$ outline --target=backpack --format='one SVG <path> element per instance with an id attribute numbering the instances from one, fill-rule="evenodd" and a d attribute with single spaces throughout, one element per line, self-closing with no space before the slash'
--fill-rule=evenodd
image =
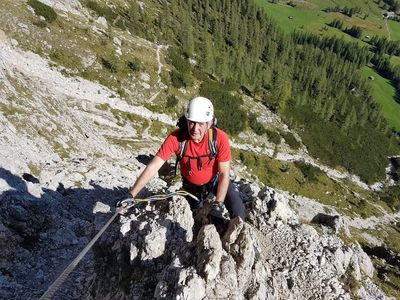
<path id="1" fill-rule="evenodd" d="M 182 157 L 187 157 L 191 160 L 192 159 L 197 159 L 197 167 L 200 171 L 202 168 L 202 164 L 201 157 L 209 157 L 210 161 L 215 158 L 218 154 L 217 138 L 216 121 L 214 123 L 208 130 L 208 137 L 209 154 L 200 155 L 195 157 L 186 155 L 187 146 L 188 134 L 187 120 L 185 116 L 182 116 L 178 119 L 177 126 L 179 129 L 178 137 L 179 145 L 179 150 L 176 158 L 175 167 L 175 175 L 177 174 L 177 170 L 179 162 L 184 158 Z M 191 171 L 189 168 L 189 174 Z"/>

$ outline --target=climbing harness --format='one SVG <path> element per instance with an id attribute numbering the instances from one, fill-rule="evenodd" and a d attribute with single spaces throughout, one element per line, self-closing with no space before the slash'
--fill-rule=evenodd
<path id="1" fill-rule="evenodd" d="M 219 177 L 219 173 L 217 173 L 209 182 L 203 185 L 196 185 L 191 183 L 183 177 L 183 188 L 188 191 L 197 196 L 198 200 L 197 203 L 200 207 L 203 202 L 207 202 L 205 200 L 216 195 L 216 191 L 218 183 Z"/>
<path id="2" fill-rule="evenodd" d="M 168 194 L 164 194 L 154 195 L 147 198 L 139 199 L 133 198 L 125 199 L 121 201 L 117 202 L 117 206 L 116 210 L 114 214 L 110 219 L 99 231 L 94 237 L 87 245 L 78 255 L 59 276 L 47 290 L 40 298 L 40 300 L 51 299 L 55 293 L 66 279 L 68 276 L 74 269 L 99 238 L 114 220 L 118 215 L 122 215 L 128 212 L 128 210 L 134 206 L 138 203 L 143 202 L 150 202 L 166 200 L 175 196 L 188 196 L 198 201 L 200 200 L 195 196 L 188 192 L 181 190 L 179 190 Z"/>

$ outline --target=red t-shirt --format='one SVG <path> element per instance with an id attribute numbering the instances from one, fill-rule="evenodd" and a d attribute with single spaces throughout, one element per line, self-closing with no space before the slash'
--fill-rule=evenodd
<path id="1" fill-rule="evenodd" d="M 218 162 L 225 162 L 231 160 L 231 153 L 229 139 L 225 132 L 217 128 L 217 140 L 216 140 L 218 152 L 217 156 L 210 161 L 209 156 L 201 157 L 202 168 L 199 171 L 197 159 L 191 159 L 186 156 L 196 157 L 210 153 L 208 142 L 208 131 L 200 143 L 196 143 L 189 138 L 186 142 L 187 146 L 185 156 L 180 161 L 180 171 L 182 176 L 192 184 L 201 185 L 208 183 L 218 172 Z M 179 128 L 170 134 L 163 143 L 156 155 L 165 161 L 169 159 L 173 153 L 178 154 L 179 152 L 179 143 L 178 139 L 179 133 Z"/>

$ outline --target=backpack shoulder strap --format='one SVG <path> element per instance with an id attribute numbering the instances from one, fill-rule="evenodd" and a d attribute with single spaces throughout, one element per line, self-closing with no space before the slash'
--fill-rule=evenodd
<path id="1" fill-rule="evenodd" d="M 175 171 L 175 175 L 176 177 L 178 165 L 180 160 L 185 156 L 187 147 L 187 137 L 184 129 L 180 128 L 179 130 L 178 137 L 179 146 L 177 156 L 176 154 Z"/>
<path id="2" fill-rule="evenodd" d="M 180 128 L 178 134 L 178 139 L 179 145 L 177 158 L 180 160 L 185 156 L 186 152 L 187 145 L 187 141 L 189 137 L 187 131 L 188 130 L 184 128 Z"/>
<path id="3" fill-rule="evenodd" d="M 187 148 L 187 140 L 183 140 L 179 142 L 179 151 L 177 157 L 178 161 L 179 161 L 185 156 Z"/>
<path id="4" fill-rule="evenodd" d="M 209 137 L 208 142 L 210 153 L 210 159 L 212 159 L 216 157 L 218 153 L 217 138 L 217 130 L 215 126 L 211 126 L 213 127 L 209 128 L 208 133 Z"/>

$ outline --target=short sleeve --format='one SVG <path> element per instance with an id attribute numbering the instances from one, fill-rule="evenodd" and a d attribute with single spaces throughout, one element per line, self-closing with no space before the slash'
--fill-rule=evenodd
<path id="1" fill-rule="evenodd" d="M 231 149 L 229 139 L 227 134 L 223 131 L 219 129 L 217 129 L 217 138 L 218 152 L 217 159 L 219 162 L 223 162 L 230 161 L 231 159 Z"/>
<path id="2" fill-rule="evenodd" d="M 172 155 L 172 154 L 176 153 L 179 147 L 179 144 L 177 135 L 178 131 L 174 131 L 167 137 L 156 154 L 156 156 L 158 156 L 165 161 L 169 159 Z"/>

